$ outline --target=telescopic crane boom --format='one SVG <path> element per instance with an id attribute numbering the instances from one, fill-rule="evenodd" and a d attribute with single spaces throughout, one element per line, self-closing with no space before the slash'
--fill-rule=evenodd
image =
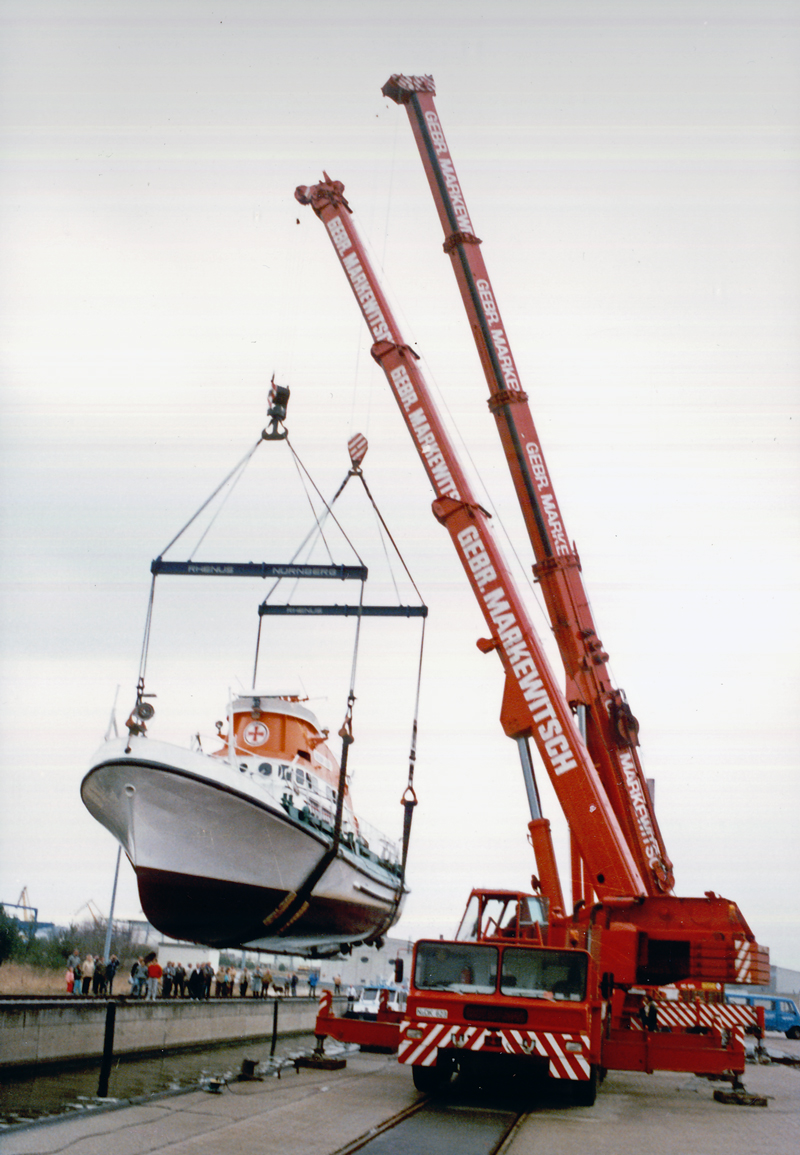
<path id="1" fill-rule="evenodd" d="M 326 176 L 318 185 L 299 187 L 295 194 L 300 203 L 310 204 L 326 229 L 373 338 L 372 355 L 384 371 L 436 495 L 432 512 L 448 531 L 491 634 L 491 640 L 479 643 L 484 650 L 496 649 L 505 670 L 506 682 L 503 710 L 503 725 L 509 737 L 534 740 L 563 810 L 591 872 L 591 884 L 599 896 L 644 896 L 646 885 L 531 622 L 525 605 L 494 537 L 487 514 L 474 497 L 418 365 L 416 355 L 406 344 L 353 224 L 343 184 Z M 555 867 L 542 869 L 537 847 L 537 865 L 552 903 L 556 894 Z M 534 811 L 534 821 L 547 821 Z M 556 903 L 563 907 L 559 892 Z"/>
<path id="2" fill-rule="evenodd" d="M 536 560 L 533 571 L 540 585 L 566 674 L 566 696 L 573 709 L 584 709 L 587 747 L 650 895 L 671 893 L 674 883 L 673 871 L 654 812 L 638 753 L 638 725 L 622 692 L 614 687 L 608 672 L 608 656 L 598 636 L 582 578 L 578 553 L 568 538 L 541 445 L 497 303 L 435 106 L 433 77 L 395 75 L 383 86 L 382 93 L 406 108 L 445 236 L 444 251 L 449 254 L 490 392 L 489 407 L 493 413 Z"/>

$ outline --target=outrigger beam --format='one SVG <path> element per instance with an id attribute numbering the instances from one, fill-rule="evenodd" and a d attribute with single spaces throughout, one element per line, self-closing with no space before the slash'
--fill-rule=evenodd
<path id="1" fill-rule="evenodd" d="M 373 605 L 299 605 L 262 603 L 258 609 L 259 616 L 285 615 L 294 616 L 347 616 L 374 617 L 427 617 L 428 606 L 394 605 L 381 606 Z"/>
<path id="2" fill-rule="evenodd" d="M 191 576 L 224 576 L 292 578 L 312 578 L 366 581 L 368 574 L 367 566 L 293 564 L 271 563 L 245 563 L 174 561 L 165 561 L 159 557 L 151 562 L 151 574 L 156 574 Z"/>

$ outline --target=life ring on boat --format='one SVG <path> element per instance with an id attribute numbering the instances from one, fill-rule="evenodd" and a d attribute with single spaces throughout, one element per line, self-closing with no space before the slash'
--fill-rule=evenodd
<path id="1" fill-rule="evenodd" d="M 254 748 L 261 746 L 266 742 L 269 736 L 269 730 L 263 722 L 253 720 L 244 727 L 241 734 L 243 742 L 247 745 Z"/>

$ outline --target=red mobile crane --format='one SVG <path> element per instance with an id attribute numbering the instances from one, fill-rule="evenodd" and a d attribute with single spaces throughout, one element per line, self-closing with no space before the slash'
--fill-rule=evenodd
<path id="1" fill-rule="evenodd" d="M 352 222 L 342 183 L 326 177 L 319 185 L 298 187 L 295 196 L 323 221 L 374 340 L 372 354 L 385 373 L 435 492 L 434 513 L 450 534 L 491 635 L 479 648 L 499 653 L 506 679 L 501 718 L 506 732 L 519 743 L 533 817 L 530 827 L 544 896 L 550 900 L 548 917 L 539 898 L 514 892 L 474 891 L 456 940 L 417 943 L 406 1018 L 400 1029 L 400 1059 L 413 1067 L 416 1086 L 431 1091 L 448 1080 L 453 1069 L 488 1062 L 497 1068 L 509 1064 L 574 1082 L 582 1102 L 593 1103 L 600 1069 L 672 1069 L 735 1077 L 745 1069 L 741 1028 L 717 1015 L 708 1022 L 677 1022 L 670 1035 L 640 1030 L 625 992 L 635 983 L 661 984 L 690 978 L 710 982 L 768 981 L 767 959 L 735 904 L 710 893 L 698 899 L 655 893 L 652 871 L 646 877 L 631 846 L 630 821 L 623 827 L 551 669 L 481 506 L 476 502 L 412 351 L 403 339 Z M 541 816 L 526 739 L 533 738 L 589 872 L 598 903 L 566 917 L 547 823 Z"/>

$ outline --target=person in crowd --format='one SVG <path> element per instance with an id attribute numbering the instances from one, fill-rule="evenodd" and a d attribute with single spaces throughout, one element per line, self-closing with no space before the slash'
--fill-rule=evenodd
<path id="1" fill-rule="evenodd" d="M 265 968 L 262 977 L 262 985 L 261 998 L 268 998 L 270 986 L 273 982 L 273 976 L 269 968 Z"/>
<path id="2" fill-rule="evenodd" d="M 88 995 L 91 993 L 92 981 L 94 976 L 95 964 L 92 954 L 88 954 L 85 959 L 81 967 L 82 975 L 82 995 Z"/>
<path id="3" fill-rule="evenodd" d="M 334 991 L 334 995 L 341 995 L 341 975 L 337 975 L 333 977 Z"/>
<path id="4" fill-rule="evenodd" d="M 71 967 L 67 966 L 65 973 L 66 988 L 67 994 L 72 994 L 74 989 L 74 972 Z"/>
<path id="5" fill-rule="evenodd" d="M 243 998 L 246 997 L 249 984 L 249 974 L 246 966 L 241 971 L 239 978 L 239 997 Z"/>
<path id="6" fill-rule="evenodd" d="M 77 953 L 77 947 L 74 945 L 72 954 L 70 954 L 67 960 L 67 970 L 72 970 L 73 976 L 73 984 L 71 989 L 74 994 L 81 994 L 81 983 L 77 983 L 77 991 L 75 988 L 75 969 L 81 971 L 81 955 Z"/>
<path id="7" fill-rule="evenodd" d="M 178 962 L 175 967 L 174 980 L 174 997 L 181 998 L 185 997 L 186 979 L 186 970 L 182 963 Z"/>
<path id="8" fill-rule="evenodd" d="M 224 987 L 225 985 L 225 969 L 220 965 L 215 975 L 215 982 L 214 997 L 218 999 L 224 997 L 225 993 Z"/>
<path id="9" fill-rule="evenodd" d="M 153 953 L 148 956 L 147 967 L 147 1000 L 154 1001 L 158 996 L 160 980 L 163 978 L 163 969 L 159 963 L 156 955 Z"/>
<path id="10" fill-rule="evenodd" d="M 261 997 L 262 983 L 262 973 L 259 967 L 257 965 L 252 972 L 251 981 L 251 993 L 252 997 L 257 999 Z"/>
<path id="11" fill-rule="evenodd" d="M 292 972 L 290 980 L 290 984 L 291 994 L 293 997 L 296 996 L 298 983 L 298 976 L 296 972 Z"/>
<path id="12" fill-rule="evenodd" d="M 308 976 L 308 991 L 309 997 L 315 997 L 316 990 L 319 976 L 316 971 L 311 971 Z"/>
<path id="13" fill-rule="evenodd" d="M 204 978 L 200 964 L 190 964 L 189 968 L 188 989 L 189 998 L 196 1002 L 203 997 Z"/>
<path id="14" fill-rule="evenodd" d="M 348 1012 L 352 1010 L 357 998 L 357 993 L 356 988 L 352 985 L 350 985 L 347 990 L 346 994 L 347 998 L 347 1006 Z"/>
<path id="15" fill-rule="evenodd" d="M 173 961 L 169 960 L 163 970 L 161 998 L 169 999 L 172 994 L 175 970 L 175 965 Z"/>
<path id="16" fill-rule="evenodd" d="M 114 978 L 120 965 L 120 960 L 116 955 L 112 954 L 106 964 L 106 974 L 107 992 L 110 997 L 113 993 L 113 986 Z"/>
<path id="17" fill-rule="evenodd" d="M 142 997 L 145 988 L 147 977 L 147 968 L 144 962 L 144 958 L 140 956 L 133 964 L 130 971 L 131 997 L 136 998 Z"/>
<path id="18" fill-rule="evenodd" d="M 102 958 L 98 957 L 95 961 L 94 973 L 92 981 L 92 992 L 94 996 L 104 996 L 106 993 L 106 969 L 105 964 Z"/>
<path id="19" fill-rule="evenodd" d="M 207 1000 L 210 996 L 212 981 L 214 977 L 214 970 L 210 962 L 206 962 L 202 968 L 203 982 L 202 993 L 201 997 Z"/>

